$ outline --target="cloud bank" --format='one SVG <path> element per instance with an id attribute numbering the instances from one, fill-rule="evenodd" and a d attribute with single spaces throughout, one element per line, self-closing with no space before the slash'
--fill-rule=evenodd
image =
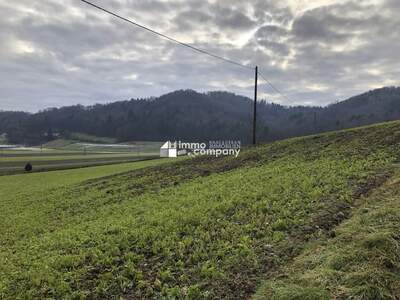
<path id="1" fill-rule="evenodd" d="M 287 105 L 305 104 L 324 105 L 375 88 L 391 85 L 399 85 L 400 65 L 400 35 L 399 0 L 373 0 L 355 1 L 333 0 L 285 0 L 281 1 L 263 0 L 240 1 L 236 0 L 92 0 L 97 4 L 178 39 L 214 53 L 246 64 L 257 65 L 269 80 L 288 96 L 289 100 L 282 98 L 261 81 L 259 90 L 263 99 Z M 0 0 L 0 110 L 22 110 L 35 111 L 46 108 L 77 104 L 87 105 L 141 97 L 157 96 L 178 89 L 194 89 L 199 91 L 224 90 L 252 97 L 254 79 L 251 71 L 221 62 L 210 57 L 200 55 L 109 16 L 77 0 L 8 1 Z"/>

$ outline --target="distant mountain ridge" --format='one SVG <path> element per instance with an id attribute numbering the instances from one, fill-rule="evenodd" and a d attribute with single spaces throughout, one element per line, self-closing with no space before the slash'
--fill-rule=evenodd
<path id="1" fill-rule="evenodd" d="M 21 112 L 0 112 L 0 134 L 6 133 L 10 142 L 15 143 L 36 144 L 51 140 L 56 132 L 67 138 L 73 131 L 97 136 L 117 138 L 118 141 L 129 141 L 133 140 L 152 141 L 174 140 L 199 141 L 214 139 L 231 139 L 240 140 L 244 143 L 250 143 L 252 119 L 252 99 L 226 92 L 217 92 L 199 93 L 192 90 L 179 90 L 156 98 L 121 101 L 103 105 L 99 104 L 86 107 L 79 105 L 50 109 L 32 114 Z M 400 119 L 400 87 L 386 87 L 371 91 L 325 107 L 316 107 L 298 106 L 288 107 L 276 104 L 260 102 L 258 106 L 257 134 L 259 141 L 270 141 L 290 137 L 359 126 L 392 120 Z"/>

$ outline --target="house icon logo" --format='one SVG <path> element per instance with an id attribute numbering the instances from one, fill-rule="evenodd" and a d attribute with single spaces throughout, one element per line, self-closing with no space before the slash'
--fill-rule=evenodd
<path id="1" fill-rule="evenodd" d="M 169 141 L 167 141 L 161 146 L 160 151 L 160 157 L 163 157 L 176 158 L 178 153 L 177 152 L 177 143 L 175 142 L 173 143 Z"/>

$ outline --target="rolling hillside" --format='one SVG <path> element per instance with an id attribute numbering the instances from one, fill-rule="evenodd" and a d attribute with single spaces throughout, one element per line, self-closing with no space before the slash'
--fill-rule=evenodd
<path id="1" fill-rule="evenodd" d="M 289 264 L 268 278 L 257 292 L 253 300 L 268 299 L 391 299 L 398 299 L 400 295 L 400 238 L 398 230 L 400 223 L 400 173 L 397 167 L 391 178 L 379 188 L 368 193 L 366 197 L 360 198 L 349 219 L 336 227 L 327 235 L 320 237 L 308 245 L 305 250 Z"/>
<path id="2" fill-rule="evenodd" d="M 396 229 L 400 226 L 400 200 L 398 192 L 400 148 L 400 122 L 390 122 L 372 126 L 280 141 L 244 150 L 237 159 L 231 157 L 216 159 L 206 157 L 178 160 L 168 160 L 164 163 L 103 177 L 72 181 L 68 175 L 51 176 L 45 186 L 28 184 L 36 174 L 18 175 L 19 185 L 27 187 L 23 191 L 11 189 L 15 178 L 5 176 L 0 183 L 9 188 L 0 198 L 0 236 L 0 296 L 6 299 L 245 299 L 254 295 L 260 299 L 330 299 L 337 298 L 382 299 L 399 297 L 399 241 Z M 69 178 L 68 184 L 62 184 L 62 176 Z M 355 248 L 354 257 L 347 252 Z M 52 180 L 57 180 L 57 184 L 51 185 Z"/>
<path id="3" fill-rule="evenodd" d="M 55 133 L 60 134 L 67 139 L 71 139 L 76 132 L 97 136 L 113 138 L 119 141 L 163 141 L 168 140 L 205 141 L 218 139 L 231 140 L 241 140 L 243 144 L 249 143 L 252 115 L 252 99 L 225 92 L 198 93 L 191 90 L 184 90 L 170 93 L 157 98 L 145 99 L 135 99 L 88 107 L 78 106 L 71 106 L 48 110 L 34 114 L 0 112 L 0 133 L 7 132 L 11 143 L 39 144 L 52 139 Z M 400 119 L 400 88 L 381 88 L 325 107 L 313 107 L 301 106 L 289 107 L 261 102 L 258 107 L 258 137 L 260 141 L 271 141 L 291 137 L 353 127 L 391 120 Z"/>

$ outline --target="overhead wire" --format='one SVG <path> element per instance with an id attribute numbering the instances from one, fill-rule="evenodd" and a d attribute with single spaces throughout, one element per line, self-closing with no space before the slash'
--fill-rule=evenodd
<path id="1" fill-rule="evenodd" d="M 260 72 L 258 72 L 258 75 L 273 89 L 276 93 L 280 95 L 286 100 L 289 102 L 292 102 L 289 98 L 274 85 Z"/>
<path id="2" fill-rule="evenodd" d="M 222 61 L 228 63 L 244 68 L 249 69 L 254 69 L 255 67 L 218 55 L 208 51 L 178 40 L 165 34 L 159 32 L 122 16 L 107 9 L 86 0 L 82 0 L 80 1 L 95 8 L 117 18 L 149 32 L 160 37 L 175 43 L 181 46 L 188 48 L 201 54 L 207 55 L 214 58 Z M 267 79 L 262 73 L 258 71 L 258 75 L 278 94 L 280 95 L 288 101 L 291 102 L 289 98 Z"/>
<path id="3" fill-rule="evenodd" d="M 124 17 L 116 13 L 110 11 L 104 8 L 86 0 L 80 0 L 83 2 L 97 9 L 102 11 L 115 17 L 131 24 L 163 38 L 180 45 L 191 49 L 199 53 L 204 54 L 223 61 L 227 63 L 233 64 L 247 69 L 253 69 L 253 67 L 233 60 L 210 52 L 191 45 L 187 43 L 183 42 L 159 32 Z"/>

